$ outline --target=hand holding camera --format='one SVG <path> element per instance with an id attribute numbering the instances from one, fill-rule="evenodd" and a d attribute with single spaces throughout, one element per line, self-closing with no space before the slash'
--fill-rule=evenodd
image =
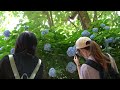
<path id="1" fill-rule="evenodd" d="M 79 55 L 77 53 L 74 57 L 74 61 L 77 66 L 80 66 L 79 59 L 78 60 Z"/>

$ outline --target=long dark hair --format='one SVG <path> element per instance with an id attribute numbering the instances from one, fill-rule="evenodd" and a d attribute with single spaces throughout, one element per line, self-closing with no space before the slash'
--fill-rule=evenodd
<path id="1" fill-rule="evenodd" d="M 36 48 L 37 44 L 37 39 L 34 33 L 28 31 L 24 31 L 26 32 L 21 33 L 16 42 L 15 49 L 15 54 L 22 52 L 24 52 L 24 51 L 30 54 L 35 55 Z"/>

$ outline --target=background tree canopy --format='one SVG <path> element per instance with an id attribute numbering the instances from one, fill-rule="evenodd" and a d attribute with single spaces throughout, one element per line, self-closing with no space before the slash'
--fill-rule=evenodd
<path id="1" fill-rule="evenodd" d="M 120 28 L 120 19 L 119 12 L 117 11 L 0 11 L 0 21 L 1 19 L 0 26 L 0 59 L 2 59 L 5 55 L 9 54 L 14 53 L 14 48 L 16 39 L 19 35 L 21 33 L 26 30 L 34 32 L 36 35 L 38 40 L 38 44 L 36 54 L 38 57 L 42 59 L 45 65 L 44 72 L 44 78 L 49 79 L 49 78 L 56 79 L 78 79 L 78 75 L 76 70 L 76 66 L 74 65 L 73 58 L 74 53 L 75 49 L 74 48 L 75 42 L 79 37 L 83 36 L 87 36 L 94 40 L 100 45 L 104 53 L 109 52 L 115 59 L 117 63 L 117 64 L 120 71 L 120 49 L 119 51 L 120 45 Z M 84 64 L 84 62 L 83 58 L 79 61 Z M 53 75 L 49 71 L 53 72 L 57 72 Z"/>

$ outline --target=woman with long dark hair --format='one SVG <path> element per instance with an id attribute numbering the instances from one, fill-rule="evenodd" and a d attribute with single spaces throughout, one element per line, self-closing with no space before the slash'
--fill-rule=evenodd
<path id="1" fill-rule="evenodd" d="M 36 55 L 35 57 L 35 53 L 37 45 L 37 39 L 34 33 L 26 31 L 22 33 L 21 33 L 16 42 L 15 48 L 15 52 L 12 56 L 8 55 L 4 56 L 2 60 L 0 62 L 0 79 L 18 79 L 23 78 L 28 79 L 26 78 L 35 79 L 42 79 L 43 75 L 43 64 L 41 60 L 42 59 L 39 59 Z"/>

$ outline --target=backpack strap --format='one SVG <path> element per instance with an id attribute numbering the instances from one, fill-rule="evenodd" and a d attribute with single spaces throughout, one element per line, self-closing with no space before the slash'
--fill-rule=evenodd
<path id="1" fill-rule="evenodd" d="M 89 59 L 90 60 L 86 60 L 85 64 L 89 65 L 90 66 L 98 71 L 99 71 L 100 78 L 103 78 L 103 72 L 102 74 L 103 70 L 103 67 L 98 63 L 94 61 Z"/>
<path id="2" fill-rule="evenodd" d="M 119 73 L 116 63 L 112 56 L 108 53 L 105 53 L 109 56 L 111 64 L 111 65 L 117 73 Z"/>
<path id="3" fill-rule="evenodd" d="M 35 68 L 29 79 L 34 79 L 34 78 L 38 71 L 41 64 L 41 58 L 40 60 L 39 58 L 38 63 Z"/>
<path id="4" fill-rule="evenodd" d="M 9 57 L 10 64 L 14 75 L 15 79 L 20 79 L 20 77 L 16 66 L 14 60 L 13 55 L 8 55 Z"/>
<path id="5" fill-rule="evenodd" d="M 15 79 L 20 79 L 20 75 L 19 74 L 17 68 L 15 64 L 13 55 L 9 55 L 10 64 L 14 75 Z M 32 74 L 31 74 L 30 78 L 27 79 L 34 79 L 34 78 L 38 71 L 41 64 L 41 59 L 39 59 L 37 64 Z M 22 79 L 23 79 L 23 75 L 21 78 Z M 25 75 L 26 75 L 26 74 L 25 73 Z"/>

